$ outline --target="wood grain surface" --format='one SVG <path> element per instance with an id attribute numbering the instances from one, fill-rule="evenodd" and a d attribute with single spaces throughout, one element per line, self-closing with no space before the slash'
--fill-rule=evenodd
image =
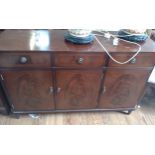
<path id="1" fill-rule="evenodd" d="M 84 45 L 79 45 L 67 42 L 64 39 L 64 34 L 67 30 L 41 30 L 43 31 L 37 30 L 6 30 L 0 33 L 0 51 L 7 51 L 11 52 L 20 51 L 24 51 L 31 52 L 29 51 L 44 52 L 48 52 L 48 51 L 52 52 L 56 51 L 57 53 L 60 52 L 81 52 L 79 51 L 86 52 L 90 52 L 94 51 L 98 52 L 102 52 L 104 51 L 101 46 L 100 47 L 96 40 L 95 39 L 93 43 Z M 111 52 L 133 52 L 137 51 L 138 46 L 121 41 L 120 42 L 118 46 L 111 46 L 113 41 L 112 39 L 106 39 L 102 37 L 97 37 L 99 38 L 101 42 L 103 42 L 105 47 Z M 155 42 L 151 39 L 148 38 L 145 43 L 141 43 L 142 48 L 142 52 L 155 52 Z M 60 43 L 61 41 L 61 45 L 60 47 Z M 41 39 L 44 38 L 44 40 Z"/>
<path id="2" fill-rule="evenodd" d="M 147 86 L 147 90 L 144 97 L 141 102 L 141 108 L 137 110 L 132 112 L 130 115 L 126 115 L 116 112 L 87 112 L 81 113 L 83 112 L 71 113 L 66 113 L 48 114 L 44 114 L 36 115 L 40 117 L 36 119 L 31 118 L 29 115 L 21 115 L 20 119 L 12 118 L 12 116 L 8 116 L 0 115 L 0 124 L 3 125 L 155 125 L 155 90 L 155 86 Z"/>

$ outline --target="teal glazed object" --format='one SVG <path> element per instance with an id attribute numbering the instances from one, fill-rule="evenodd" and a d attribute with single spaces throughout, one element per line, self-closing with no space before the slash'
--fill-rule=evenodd
<path id="1" fill-rule="evenodd" d="M 94 35 L 90 33 L 89 35 L 84 37 L 80 37 L 72 35 L 68 32 L 67 31 L 64 35 L 65 40 L 71 42 L 75 44 L 88 44 L 92 42 L 93 42 L 94 38 Z"/>
<path id="2" fill-rule="evenodd" d="M 119 38 L 130 41 L 137 42 L 144 42 L 148 37 L 149 36 L 145 33 L 141 34 L 136 34 L 132 35 L 132 33 L 128 33 L 122 30 L 120 30 L 119 32 L 118 30 L 118 35 L 121 35 L 117 37 L 119 37 Z"/>

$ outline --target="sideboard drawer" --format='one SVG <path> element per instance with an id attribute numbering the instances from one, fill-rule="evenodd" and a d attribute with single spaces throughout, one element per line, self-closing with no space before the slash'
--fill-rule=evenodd
<path id="1" fill-rule="evenodd" d="M 51 61 L 50 54 L 48 53 L 0 53 L 0 67 L 50 67 L 51 65 Z"/>
<path id="2" fill-rule="evenodd" d="M 102 54 L 57 54 L 55 57 L 55 63 L 56 67 L 81 67 L 79 68 L 84 67 L 100 67 L 104 66 L 105 62 L 105 56 Z"/>
<path id="3" fill-rule="evenodd" d="M 110 59 L 109 64 L 108 66 L 111 67 L 151 67 L 155 66 L 155 55 L 151 55 L 148 53 L 141 53 L 136 56 L 136 57 L 126 64 L 124 64 L 122 65 L 117 63 Z M 132 53 L 128 54 L 130 53 L 123 54 L 125 53 L 121 54 L 113 54 L 113 57 L 118 61 L 123 62 L 127 60 L 133 56 L 133 54 Z"/>

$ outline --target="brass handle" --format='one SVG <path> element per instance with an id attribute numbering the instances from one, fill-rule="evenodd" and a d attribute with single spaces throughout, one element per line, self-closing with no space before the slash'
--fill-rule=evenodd
<path id="1" fill-rule="evenodd" d="M 131 64 L 135 64 L 136 62 L 136 58 L 133 58 L 130 62 Z"/>
<path id="2" fill-rule="evenodd" d="M 106 91 L 106 87 L 104 85 L 102 92 L 103 95 Z"/>
<path id="3" fill-rule="evenodd" d="M 84 58 L 79 58 L 77 62 L 79 63 L 77 64 L 82 64 L 84 62 Z"/>
<path id="4" fill-rule="evenodd" d="M 59 86 L 57 89 L 57 93 L 60 93 L 61 89 Z"/>
<path id="5" fill-rule="evenodd" d="M 22 64 L 26 64 L 28 61 L 27 57 L 22 56 L 22 58 L 21 56 L 19 62 Z"/>
<path id="6" fill-rule="evenodd" d="M 52 88 L 51 86 L 49 92 L 52 93 L 54 92 L 53 86 Z"/>
<path id="7" fill-rule="evenodd" d="M 2 81 L 3 80 L 4 80 L 2 73 L 0 76 Z"/>

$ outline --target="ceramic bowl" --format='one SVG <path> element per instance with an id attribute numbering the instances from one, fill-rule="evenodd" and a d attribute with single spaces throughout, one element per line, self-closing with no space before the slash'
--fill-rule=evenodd
<path id="1" fill-rule="evenodd" d="M 75 37 L 86 37 L 90 35 L 91 34 L 91 30 L 85 29 L 69 29 L 68 32 L 69 34 Z"/>
<path id="2" fill-rule="evenodd" d="M 120 30 L 119 32 L 118 30 L 118 35 L 121 35 L 118 37 L 129 41 L 138 42 L 144 42 L 148 37 L 147 33 L 143 32 L 145 33 L 139 33 L 135 34 L 134 32 L 134 34 L 127 32 L 124 30 Z"/>
<path id="3" fill-rule="evenodd" d="M 71 35 L 69 32 L 66 32 L 64 35 L 65 40 L 66 40 L 73 43 L 78 44 L 88 44 L 92 42 L 93 42 L 94 39 L 94 35 L 90 34 L 88 36 L 84 37 L 79 37 Z"/>

